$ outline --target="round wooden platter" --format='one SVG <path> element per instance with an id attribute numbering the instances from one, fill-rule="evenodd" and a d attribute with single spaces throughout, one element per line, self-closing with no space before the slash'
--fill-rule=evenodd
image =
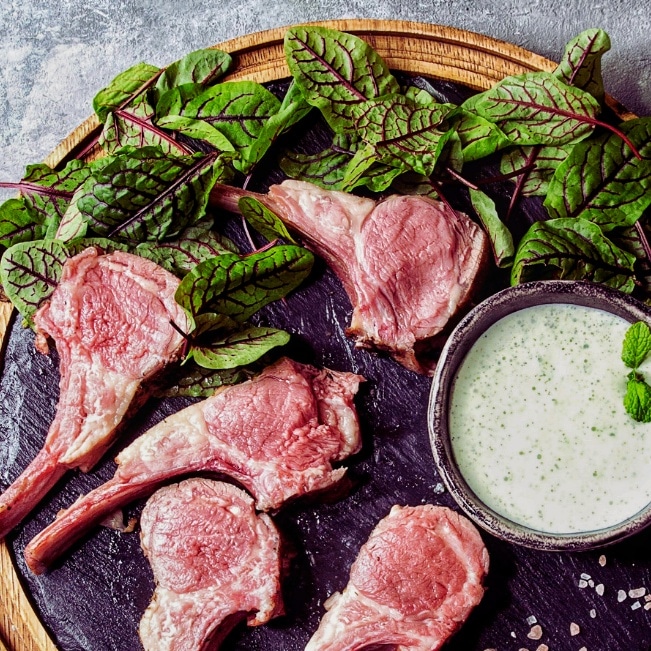
<path id="1" fill-rule="evenodd" d="M 356 34 L 371 44 L 392 69 L 419 74 L 462 84 L 477 90 L 487 89 L 506 76 L 540 70 L 553 71 L 555 63 L 520 47 L 475 33 L 444 26 L 401 21 L 350 19 L 317 23 Z M 56 648 L 34 612 L 15 572 L 7 546 L 0 543 L 0 651 L 52 651 Z M 234 70 L 227 79 L 248 79 L 265 82 L 289 77 L 283 51 L 283 40 L 286 28 L 277 28 L 237 38 L 215 46 L 232 54 L 235 62 Z M 44 161 L 53 167 L 84 152 L 84 158 L 96 157 L 99 153 L 91 144 L 101 127 L 94 114 L 70 134 Z M 11 305 L 0 303 L 0 343 L 7 329 L 11 314 Z M 628 117 L 622 107 L 609 97 L 609 104 L 624 118 Z"/>

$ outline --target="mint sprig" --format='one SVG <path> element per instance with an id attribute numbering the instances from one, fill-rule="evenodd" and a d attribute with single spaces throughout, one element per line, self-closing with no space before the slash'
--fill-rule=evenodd
<path id="1" fill-rule="evenodd" d="M 624 403 L 627 412 L 635 421 L 647 423 L 651 421 L 651 387 L 639 371 L 639 367 L 651 352 L 651 331 L 646 323 L 640 321 L 633 324 L 627 331 L 624 339 L 622 351 L 622 361 L 633 371 L 628 376 L 627 388 Z"/>

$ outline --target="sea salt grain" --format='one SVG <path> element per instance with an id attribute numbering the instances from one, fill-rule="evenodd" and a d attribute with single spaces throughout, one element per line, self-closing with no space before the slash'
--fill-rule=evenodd
<path id="1" fill-rule="evenodd" d="M 570 625 L 570 634 L 571 636 L 575 636 L 579 634 L 580 633 L 580 629 L 579 625 L 573 622 Z"/>
<path id="2" fill-rule="evenodd" d="M 630 598 L 635 599 L 636 599 L 640 598 L 644 596 L 646 592 L 646 588 L 642 587 L 641 588 L 635 589 L 630 590 L 628 594 Z"/>
<path id="3" fill-rule="evenodd" d="M 607 560 L 605 555 L 601 555 L 598 561 L 600 566 L 603 567 L 606 565 Z"/>
<path id="4" fill-rule="evenodd" d="M 605 589 L 604 584 L 598 584 L 595 589 L 596 593 L 600 596 L 603 596 L 604 592 Z"/>
<path id="5" fill-rule="evenodd" d="M 627 596 L 625 591 L 623 590 L 619 590 L 618 592 L 617 601 L 619 602 L 623 602 L 626 598 Z"/>
<path id="6" fill-rule="evenodd" d="M 578 583 L 578 587 L 582 589 L 586 588 L 588 586 L 588 582 L 584 579 L 580 579 Z"/>
<path id="7" fill-rule="evenodd" d="M 638 601 L 634 602 L 631 607 L 632 610 L 636 610 L 640 608 L 641 608 L 641 603 Z"/>
<path id="8" fill-rule="evenodd" d="M 537 647 L 536 651 L 549 651 L 549 647 L 545 644 L 541 644 Z"/>
<path id="9" fill-rule="evenodd" d="M 591 618 L 596 618 L 596 614 L 597 614 L 595 609 L 591 609 L 589 613 Z"/>
<path id="10" fill-rule="evenodd" d="M 536 625 L 532 627 L 530 631 L 527 635 L 528 638 L 534 640 L 539 640 L 542 636 L 543 633 L 540 625 Z"/>
<path id="11" fill-rule="evenodd" d="M 536 617 L 532 615 L 527 618 L 526 622 L 531 626 L 537 623 L 537 619 Z"/>

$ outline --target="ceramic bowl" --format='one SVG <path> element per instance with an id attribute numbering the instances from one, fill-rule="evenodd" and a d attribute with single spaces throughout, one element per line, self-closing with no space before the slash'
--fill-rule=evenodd
<path id="1" fill-rule="evenodd" d="M 651 326 L 651 310 L 640 302 L 620 292 L 597 284 L 575 281 L 540 281 L 527 283 L 501 291 L 475 307 L 455 328 L 443 349 L 432 386 L 428 412 L 428 423 L 433 454 L 444 484 L 464 512 L 479 526 L 501 539 L 528 547 L 543 550 L 582 550 L 604 546 L 634 534 L 651 523 L 651 503 L 634 516 L 614 526 L 584 533 L 557 534 L 540 532 L 512 521 L 488 507 L 473 493 L 456 465 L 451 445 L 448 418 L 451 391 L 457 370 L 470 349 L 483 332 L 506 315 L 531 306 L 553 303 L 571 304 L 600 309 L 617 315 L 630 322 L 645 321 Z"/>

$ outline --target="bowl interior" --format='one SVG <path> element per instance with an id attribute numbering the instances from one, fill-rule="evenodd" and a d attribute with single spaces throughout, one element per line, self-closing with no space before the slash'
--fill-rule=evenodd
<path id="1" fill-rule="evenodd" d="M 651 311 L 640 302 L 618 291 L 597 284 L 575 281 L 537 281 L 509 288 L 490 297 L 471 311 L 458 325 L 449 338 L 439 360 L 430 395 L 428 422 L 431 444 L 435 460 L 444 483 L 461 508 L 475 523 L 500 538 L 529 547 L 546 550 L 576 550 L 593 548 L 610 544 L 633 534 L 651 523 L 651 504 L 622 522 L 607 528 L 578 533 L 560 534 L 541 532 L 512 521 L 490 508 L 479 499 L 468 485 L 455 462 L 449 431 L 449 407 L 452 386 L 458 369 L 468 352 L 482 334 L 492 325 L 509 314 L 533 306 L 547 304 L 571 304 L 604 310 L 631 322 L 644 321 L 651 325 Z"/>

